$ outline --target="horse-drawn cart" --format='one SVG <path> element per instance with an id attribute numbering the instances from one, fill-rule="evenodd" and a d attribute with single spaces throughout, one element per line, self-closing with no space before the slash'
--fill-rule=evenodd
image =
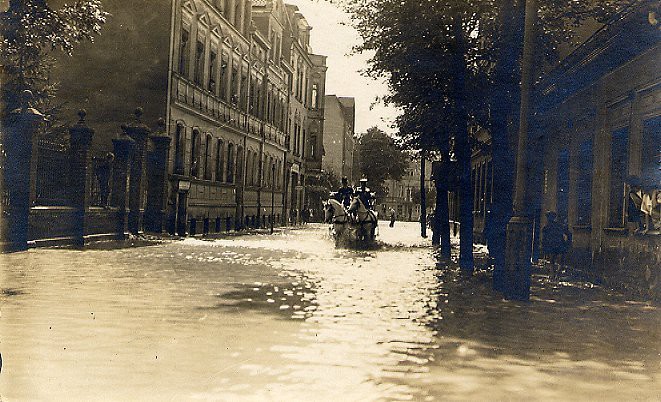
<path id="1" fill-rule="evenodd" d="M 354 197 L 347 209 L 338 201 L 334 199 L 329 199 L 325 204 L 325 222 L 331 224 L 330 232 L 335 241 L 336 246 L 363 247 L 367 247 L 373 245 L 376 239 L 378 228 L 378 217 L 377 212 L 369 209 L 363 204 L 359 197 Z"/>

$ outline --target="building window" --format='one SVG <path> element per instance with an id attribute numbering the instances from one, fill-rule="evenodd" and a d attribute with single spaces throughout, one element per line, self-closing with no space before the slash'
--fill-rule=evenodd
<path id="1" fill-rule="evenodd" d="M 310 153 L 309 158 L 311 159 L 315 159 L 316 157 L 316 147 L 317 137 L 315 136 L 311 136 L 310 139 Z"/>
<path id="2" fill-rule="evenodd" d="M 216 82 L 217 60 L 217 56 L 216 52 L 212 51 L 210 53 L 209 67 L 209 71 L 208 90 L 214 94 L 216 90 Z"/>
<path id="3" fill-rule="evenodd" d="M 234 15 L 234 20 L 232 21 L 232 25 L 234 25 L 240 32 L 240 27 L 239 25 L 241 21 L 240 19 L 241 7 L 241 1 L 239 0 L 235 0 Z"/>
<path id="4" fill-rule="evenodd" d="M 243 147 L 239 146 L 237 147 L 236 156 L 236 171 L 235 176 L 234 178 L 236 183 L 241 183 L 243 182 L 244 172 L 244 151 Z"/>
<path id="5" fill-rule="evenodd" d="M 627 173 L 628 163 L 628 144 L 629 128 L 622 128 L 611 133 L 611 155 L 610 178 L 609 186 L 610 190 L 609 217 L 609 227 L 624 227 L 624 201 L 625 197 L 624 182 Z"/>
<path id="6" fill-rule="evenodd" d="M 318 83 L 317 85 L 316 83 L 312 85 L 311 105 L 311 107 L 314 109 L 318 108 L 318 91 L 319 93 L 318 87 Z"/>
<path id="7" fill-rule="evenodd" d="M 216 181 L 220 181 L 219 182 L 223 181 L 223 166 L 224 168 L 223 153 L 224 149 L 223 148 L 224 145 L 222 140 L 218 138 L 217 142 L 216 155 Z"/>
<path id="8" fill-rule="evenodd" d="M 212 179 L 211 163 L 212 151 L 212 147 L 213 143 L 211 134 L 207 134 L 206 139 L 205 147 L 204 164 L 204 177 L 207 181 Z"/>
<path id="9" fill-rule="evenodd" d="M 257 153 L 253 152 L 252 165 L 252 171 L 253 177 L 252 184 L 256 186 L 257 185 L 259 184 L 259 174 L 258 167 L 259 162 Z"/>
<path id="10" fill-rule="evenodd" d="M 576 186 L 577 213 L 576 220 L 576 225 L 589 226 L 591 223 L 591 214 L 592 200 L 591 196 L 592 186 L 592 177 L 593 161 L 592 140 L 587 140 L 580 144 L 579 149 L 579 153 L 577 161 L 578 165 L 578 176 Z"/>
<path id="11" fill-rule="evenodd" d="M 188 72 L 189 48 L 189 31 L 182 27 L 181 33 L 181 37 L 179 53 L 178 72 L 183 76 L 187 76 Z"/>
<path id="12" fill-rule="evenodd" d="M 642 148 L 641 163 L 641 179 L 644 187 L 655 189 L 659 189 L 661 182 L 661 115 L 643 122 Z"/>
<path id="13" fill-rule="evenodd" d="M 241 100 L 240 104 L 242 109 L 245 109 L 247 106 L 248 96 L 248 83 L 247 74 L 246 76 L 245 74 L 241 76 L 241 83 L 240 92 Z"/>
<path id="14" fill-rule="evenodd" d="M 238 103 L 238 89 L 239 81 L 238 72 L 237 68 L 233 67 L 232 66 L 231 88 L 231 101 L 234 105 Z"/>
<path id="15" fill-rule="evenodd" d="M 205 48 L 204 43 L 198 40 L 196 46 L 195 58 L 194 73 L 194 82 L 198 85 L 202 85 L 202 81 L 204 65 L 204 54 Z"/>
<path id="16" fill-rule="evenodd" d="M 191 141 L 191 158 L 190 175 L 194 177 L 198 177 L 199 163 L 199 156 L 200 140 L 200 135 L 198 130 L 193 130 Z"/>
<path id="17" fill-rule="evenodd" d="M 185 129 L 183 125 L 177 124 L 176 128 L 175 137 L 175 153 L 174 174 L 184 175 L 184 149 L 185 133 Z"/>
<path id="18" fill-rule="evenodd" d="M 234 145 L 232 144 L 228 144 L 227 159 L 227 177 L 226 181 L 229 183 L 233 183 L 234 181 Z"/>
<path id="19" fill-rule="evenodd" d="M 557 185 L 556 194 L 556 206 L 558 219 L 561 223 L 567 221 L 569 198 L 569 188 L 570 180 L 569 171 L 570 155 L 568 149 L 563 149 L 558 152 L 557 162 L 556 181 Z"/>
<path id="20" fill-rule="evenodd" d="M 223 54 L 221 62 L 221 76 L 220 89 L 222 98 L 226 99 L 229 69 L 228 68 L 229 63 L 228 60 L 229 60 L 227 55 Z"/>
<path id="21" fill-rule="evenodd" d="M 492 162 L 493 161 L 489 160 L 486 165 L 486 186 L 485 199 L 486 209 L 490 211 L 492 204 L 493 171 Z"/>

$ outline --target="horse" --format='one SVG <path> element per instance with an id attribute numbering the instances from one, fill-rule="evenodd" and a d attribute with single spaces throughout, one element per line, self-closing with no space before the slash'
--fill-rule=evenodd
<path id="1" fill-rule="evenodd" d="M 342 203 L 334 199 L 330 199 L 324 204 L 325 222 L 332 224 L 332 232 L 337 244 L 343 236 L 349 227 L 350 220 Z"/>
<path id="2" fill-rule="evenodd" d="M 367 208 L 359 197 L 354 197 L 348 209 L 349 212 L 355 215 L 354 221 L 357 227 L 357 240 L 365 242 L 374 240 L 376 236 L 376 228 L 378 224 L 378 217 L 377 212 Z"/>

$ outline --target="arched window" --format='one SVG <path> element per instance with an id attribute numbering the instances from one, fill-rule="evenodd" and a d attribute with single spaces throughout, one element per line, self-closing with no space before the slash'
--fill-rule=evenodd
<path id="1" fill-rule="evenodd" d="M 174 174 L 184 175 L 184 153 L 185 131 L 185 127 L 181 124 L 177 124 L 176 128 L 175 137 L 175 149 Z"/>
<path id="2" fill-rule="evenodd" d="M 211 164 L 213 140 L 211 134 L 207 134 L 206 139 L 205 147 L 204 162 L 204 177 L 207 181 L 212 179 L 212 173 Z"/>
<path id="3" fill-rule="evenodd" d="M 223 173 L 224 163 L 223 158 L 224 144 L 221 138 L 217 140 L 216 157 L 216 181 L 220 182 L 224 181 Z"/>
<path id="4" fill-rule="evenodd" d="M 233 183 L 234 181 L 234 145 L 230 143 L 229 145 L 228 143 L 227 160 L 227 177 L 226 181 L 229 183 Z"/>
<path id="5" fill-rule="evenodd" d="M 258 168 L 259 164 L 258 155 L 257 153 L 253 153 L 253 180 L 253 185 L 257 186 L 258 184 L 259 186 L 259 175 Z"/>
<path id="6" fill-rule="evenodd" d="M 191 158 L 190 175 L 194 177 L 198 177 L 199 165 L 199 158 L 200 138 L 200 134 L 198 130 L 194 129 L 192 134 L 191 143 Z"/>
<path id="7" fill-rule="evenodd" d="M 236 168 L 235 181 L 239 183 L 243 183 L 244 169 L 244 150 L 242 146 L 238 146 L 237 148 L 236 155 Z"/>

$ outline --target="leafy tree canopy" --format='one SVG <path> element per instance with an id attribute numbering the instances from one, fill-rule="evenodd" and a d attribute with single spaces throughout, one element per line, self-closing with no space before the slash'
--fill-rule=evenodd
<path id="1" fill-rule="evenodd" d="M 86 40 L 92 41 L 94 36 L 99 33 L 108 16 L 103 9 L 100 0 L 79 0 L 55 10 L 49 7 L 46 0 L 10 0 L 7 11 L 0 13 L 0 65 L 2 65 L 4 76 L 3 80 L 2 97 L 5 104 L 5 111 L 0 111 L 1 115 L 18 107 L 23 90 L 30 90 L 34 97 L 34 102 L 37 107 L 43 107 L 46 101 L 54 94 L 56 87 L 49 79 L 49 70 L 53 63 L 51 52 L 58 50 L 70 55 L 76 44 Z"/>
<path id="2" fill-rule="evenodd" d="M 409 155 L 403 151 L 395 142 L 393 138 L 389 137 L 385 132 L 376 127 L 372 127 L 363 135 L 358 140 L 357 148 L 359 155 L 359 166 L 361 174 L 369 180 L 368 185 L 380 197 L 386 195 L 387 191 L 384 186 L 384 182 L 389 179 L 396 180 L 401 179 L 410 160 Z"/>
<path id="3" fill-rule="evenodd" d="M 518 59 L 520 52 L 524 4 L 524 0 L 337 0 L 350 14 L 354 25 L 364 42 L 355 47 L 356 51 L 372 54 L 365 74 L 377 78 L 386 77 L 391 91 L 384 101 L 402 108 L 403 113 L 397 121 L 404 144 L 410 149 L 446 149 L 462 114 L 457 112 L 458 107 L 462 107 L 473 124 L 488 127 L 493 89 L 506 83 L 500 82 L 505 78 L 510 84 L 504 94 L 508 99 L 499 98 L 494 101 L 510 105 L 518 101 L 518 63 L 514 63 L 506 77 L 500 76 L 495 80 L 494 67 L 506 53 Z M 618 8 L 634 0 L 604 0 L 594 1 L 546 0 L 539 2 L 539 19 L 535 62 L 537 66 L 547 65 L 558 59 L 559 47 L 574 40 L 577 26 L 587 19 L 600 21 L 612 14 Z M 461 92 L 457 91 L 456 74 L 459 59 L 468 73 Z M 504 47 L 514 47 L 513 52 L 505 53 Z"/>

